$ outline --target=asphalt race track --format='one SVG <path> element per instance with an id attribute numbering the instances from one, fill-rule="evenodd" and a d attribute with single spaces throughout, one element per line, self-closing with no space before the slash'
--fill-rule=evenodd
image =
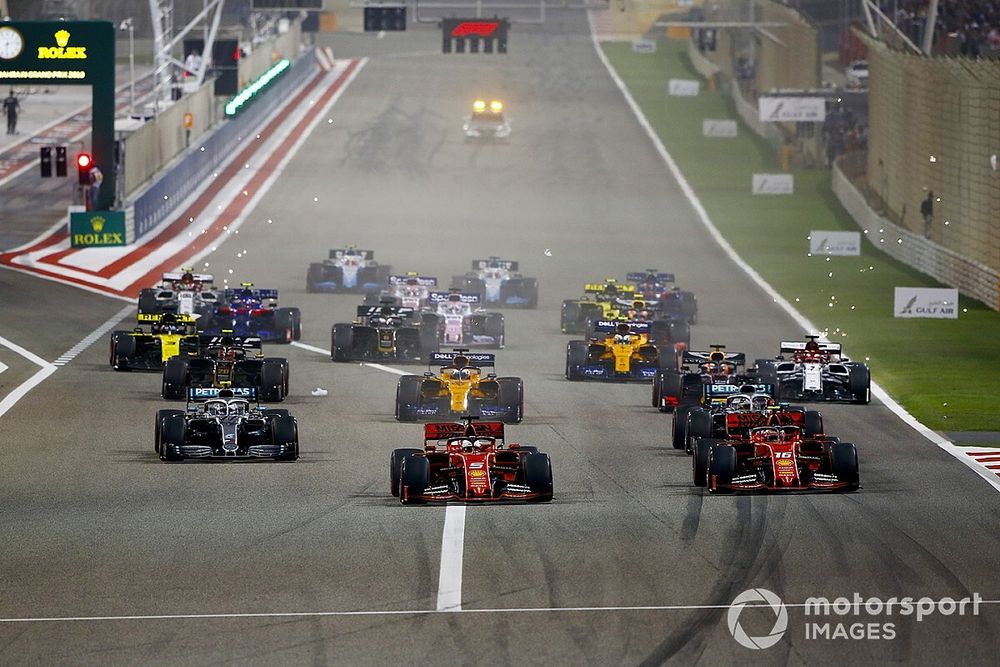
<path id="1" fill-rule="evenodd" d="M 669 447 L 670 418 L 651 409 L 648 386 L 566 382 L 563 378 L 566 337 L 558 331 L 559 303 L 580 293 L 583 283 L 650 267 L 672 271 L 700 297 L 693 346 L 723 343 L 752 357 L 774 355 L 779 340 L 804 333 L 731 263 L 705 232 L 595 54 L 583 13 L 551 11 L 544 32 L 518 27 L 507 56 L 440 55 L 438 32 L 424 29 L 384 38 L 336 35 L 336 55 L 372 57 L 239 231 L 206 259 L 215 275 L 280 289 L 283 304 L 303 308 L 303 344 L 328 349 L 331 324 L 351 319 L 358 297 L 305 294 L 305 266 L 346 243 L 374 249 L 379 260 L 443 279 L 465 271 L 471 258 L 497 254 L 515 260 L 541 283 L 538 311 L 506 311 L 508 347 L 498 355 L 498 371 L 525 379 L 526 421 L 508 432 L 513 439 L 538 445 L 552 456 L 557 498 L 549 505 L 467 507 L 460 611 L 437 612 L 445 507 L 404 507 L 388 494 L 387 460 L 392 447 L 418 445 L 421 427 L 394 423 L 391 409 L 397 375 L 367 366 L 340 364 L 304 347 L 269 347 L 291 359 L 292 395 L 285 404 L 299 420 L 303 455 L 296 464 L 164 465 L 152 451 L 153 415 L 160 406 L 158 375 L 111 372 L 105 337 L 54 373 L 3 416 L 0 476 L 0 664 L 462 664 L 857 663 L 994 664 L 1000 647 L 1000 605 L 983 604 L 977 617 L 826 617 L 825 622 L 895 622 L 895 639 L 806 639 L 803 602 L 811 596 L 1000 598 L 998 593 L 1000 496 L 976 474 L 910 430 L 883 406 L 822 406 L 828 431 L 858 444 L 864 489 L 851 495 L 709 496 L 691 485 L 690 459 Z M 4 270 L 0 275 L 4 307 L 0 335 L 51 362 L 125 306 L 124 302 Z M 751 651 L 734 642 L 724 608 L 741 592 L 757 586 L 776 592 L 788 605 L 788 632 L 773 648 Z M 514 130 L 510 145 L 467 145 L 460 120 L 478 96 L 505 99 Z M 4 393 L 38 369 L 4 350 Z M 748 609 L 740 619 L 749 634 L 766 635 L 775 618 L 768 609 Z"/>

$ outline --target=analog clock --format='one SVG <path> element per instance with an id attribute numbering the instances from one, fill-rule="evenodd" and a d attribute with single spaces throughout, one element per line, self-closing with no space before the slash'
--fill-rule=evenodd
<path id="1" fill-rule="evenodd" d="M 10 60 L 21 54 L 24 46 L 24 39 L 19 31 L 9 26 L 0 26 L 0 59 Z"/>

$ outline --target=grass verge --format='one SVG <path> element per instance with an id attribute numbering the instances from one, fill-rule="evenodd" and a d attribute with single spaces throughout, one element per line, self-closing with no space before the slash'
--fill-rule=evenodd
<path id="1" fill-rule="evenodd" d="M 932 429 L 954 431 L 1000 431 L 1000 413 L 988 398 L 1000 394 L 1000 377 L 993 364 L 1000 359 L 1000 315 L 976 300 L 961 298 L 959 320 L 901 319 L 893 318 L 893 290 L 895 286 L 941 286 L 938 282 L 891 258 L 864 240 L 860 257 L 809 257 L 807 236 L 811 230 L 858 230 L 857 226 L 839 204 L 832 190 L 829 170 L 794 169 L 795 194 L 787 196 L 751 196 L 750 187 L 753 172 L 780 172 L 776 154 L 741 122 L 738 138 L 704 138 L 702 119 L 738 118 L 731 101 L 724 93 L 704 90 L 697 97 L 670 97 L 666 93 L 669 78 L 699 78 L 689 62 L 684 41 L 661 41 L 656 54 L 634 54 L 629 43 L 603 43 L 605 53 L 701 200 L 714 224 L 742 257 L 832 340 L 842 341 L 846 353 L 857 359 L 868 358 L 874 379 L 919 420 Z M 789 330 L 787 337 L 798 338 L 803 333 Z"/>

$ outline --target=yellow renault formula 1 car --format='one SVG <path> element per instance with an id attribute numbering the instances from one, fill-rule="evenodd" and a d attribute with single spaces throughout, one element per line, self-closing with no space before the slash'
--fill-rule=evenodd
<path id="1" fill-rule="evenodd" d="M 195 319 L 189 315 L 166 313 L 145 313 L 137 315 L 139 324 L 148 324 L 150 328 L 148 332 L 140 326 L 131 331 L 116 331 L 112 333 L 110 343 L 110 365 L 117 371 L 139 370 L 160 372 L 167 359 L 183 354 L 193 354 L 197 352 L 199 344 L 199 336 L 195 327 Z"/>
<path id="2" fill-rule="evenodd" d="M 430 355 L 430 364 L 443 364 L 438 375 L 428 371 L 423 376 L 413 375 L 402 376 L 398 381 L 396 399 L 396 420 L 404 421 L 436 420 L 458 416 L 475 415 L 508 423 L 520 423 L 523 412 L 523 381 L 516 377 L 497 377 L 494 373 L 482 374 L 482 367 L 495 365 L 495 355 L 488 353 L 471 353 L 465 349 L 457 349 L 452 352 L 435 352 Z"/>
<path id="3" fill-rule="evenodd" d="M 561 311 L 561 329 L 563 333 L 586 333 L 588 321 L 609 320 L 617 319 L 623 315 L 623 305 L 616 300 L 624 298 L 630 300 L 636 291 L 635 285 L 620 283 L 611 277 L 601 283 L 587 283 L 584 288 L 585 296 L 580 299 L 563 301 Z"/>

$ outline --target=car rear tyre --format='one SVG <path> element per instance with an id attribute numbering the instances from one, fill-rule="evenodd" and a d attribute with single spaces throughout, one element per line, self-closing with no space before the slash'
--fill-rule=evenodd
<path id="1" fill-rule="evenodd" d="M 417 454 L 420 454 L 422 450 L 414 448 L 398 448 L 393 450 L 390 457 L 390 488 L 391 494 L 395 497 L 400 496 L 400 487 L 401 473 L 404 461 Z"/>
<path id="2" fill-rule="evenodd" d="M 831 464 L 832 473 L 842 482 L 848 483 L 852 489 L 856 489 L 859 485 L 859 466 L 856 448 L 853 443 L 845 442 L 837 442 L 832 444 L 830 448 Z"/>
<path id="3" fill-rule="evenodd" d="M 417 420 L 416 408 L 420 403 L 422 376 L 408 375 L 400 378 L 397 384 L 395 418 L 401 422 L 412 422 Z"/>
<path id="4" fill-rule="evenodd" d="M 708 438 L 703 438 L 696 441 L 692 458 L 693 484 L 702 488 L 707 485 L 708 477 L 709 458 L 713 447 L 719 444 L 719 440 Z"/>
<path id="5" fill-rule="evenodd" d="M 335 362 L 350 362 L 353 339 L 353 326 L 348 323 L 334 324 L 331 335 L 331 359 Z"/>
<path id="6" fill-rule="evenodd" d="M 578 380 L 580 376 L 577 371 L 573 370 L 576 366 L 587 364 L 587 357 L 588 345 L 587 341 L 570 341 L 567 346 L 567 357 L 565 375 L 568 380 Z"/>
<path id="7" fill-rule="evenodd" d="M 164 399 L 173 400 L 183 400 L 185 397 L 185 391 L 188 381 L 188 359 L 180 357 L 173 357 L 167 360 L 164 366 L 162 380 L 161 394 Z"/>
<path id="8" fill-rule="evenodd" d="M 428 458 L 421 456 L 413 456 L 404 459 L 400 474 L 400 501 L 404 504 L 421 504 L 425 502 L 422 496 L 429 484 L 430 468 Z"/>
<path id="9" fill-rule="evenodd" d="M 160 440 L 160 449 L 159 453 L 161 461 L 172 462 L 183 460 L 179 453 L 179 448 L 185 444 L 185 433 L 186 425 L 183 413 L 165 418 L 161 423 Z"/>
<path id="10" fill-rule="evenodd" d="M 851 366 L 849 373 L 849 388 L 852 398 L 852 403 L 859 404 L 870 404 L 870 372 L 868 368 L 861 365 Z"/>
<path id="11" fill-rule="evenodd" d="M 727 445 L 715 445 L 710 449 L 708 466 L 709 476 L 708 481 L 711 482 L 714 478 L 716 488 L 709 487 L 712 492 L 725 492 L 726 489 L 717 487 L 730 484 L 736 474 L 737 457 L 735 448 Z"/>
<path id="12" fill-rule="evenodd" d="M 525 483 L 533 492 L 539 494 L 536 502 L 547 502 L 552 500 L 554 488 L 550 460 L 548 455 L 543 453 L 532 453 L 522 458 L 522 467 Z"/>
<path id="13" fill-rule="evenodd" d="M 505 423 L 521 423 L 523 416 L 523 382 L 520 378 L 514 377 L 506 377 L 502 378 L 498 378 L 498 402 L 499 406 L 504 412 L 500 419 Z"/>

